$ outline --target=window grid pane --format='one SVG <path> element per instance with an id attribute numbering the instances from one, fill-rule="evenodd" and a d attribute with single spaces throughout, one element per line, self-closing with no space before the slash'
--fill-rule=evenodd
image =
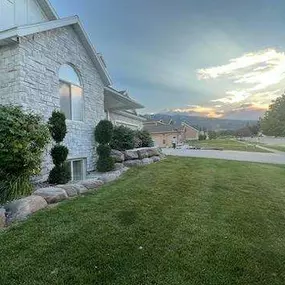
<path id="1" fill-rule="evenodd" d="M 60 106 L 61 110 L 65 115 L 67 119 L 71 119 L 71 91 L 70 87 L 67 83 L 61 82 L 60 83 Z"/>

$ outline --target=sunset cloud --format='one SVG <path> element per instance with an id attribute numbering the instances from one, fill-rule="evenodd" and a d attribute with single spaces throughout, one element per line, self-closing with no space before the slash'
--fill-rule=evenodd
<path id="1" fill-rule="evenodd" d="M 213 99 L 204 105 L 193 108 L 186 107 L 182 110 L 187 110 L 211 117 L 227 117 L 234 114 L 240 113 L 240 114 L 252 112 L 253 113 L 259 112 L 261 114 L 267 109 L 269 104 L 276 98 L 281 95 L 285 78 L 285 53 L 272 49 L 260 50 L 262 51 L 248 53 L 236 58 L 230 59 L 228 64 L 199 69 L 197 71 L 197 76 L 199 80 L 204 80 L 206 85 L 208 80 L 215 80 L 219 79 L 222 86 L 223 80 L 228 83 L 224 86 L 232 85 L 232 89 L 224 89 L 224 96 Z"/>

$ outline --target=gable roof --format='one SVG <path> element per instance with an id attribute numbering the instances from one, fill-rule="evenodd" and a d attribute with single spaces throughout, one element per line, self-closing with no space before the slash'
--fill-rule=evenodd
<path id="1" fill-rule="evenodd" d="M 51 4 L 49 0 L 37 0 L 38 3 L 41 8 L 49 20 L 54 20 L 59 19 L 59 17 L 56 12 L 52 5 Z"/>
<path id="2" fill-rule="evenodd" d="M 110 77 L 105 67 L 100 58 L 87 34 L 84 29 L 80 21 L 78 16 L 73 16 L 65 18 L 51 21 L 43 22 L 35 24 L 27 25 L 22 26 L 13 28 L 0 32 L 0 46 L 13 42 L 16 42 L 18 37 L 22 37 L 54 29 L 68 26 L 72 26 L 75 31 L 78 35 L 83 45 L 87 51 L 90 57 L 97 69 L 105 85 L 106 86 L 110 86 L 112 82 Z"/>
<path id="3" fill-rule="evenodd" d="M 166 123 L 162 121 L 155 121 L 151 120 L 144 123 L 144 129 L 150 132 L 151 133 L 155 133 L 174 132 L 179 132 L 183 131 L 185 126 L 190 128 L 198 132 L 200 132 L 199 131 L 185 122 L 182 122 L 181 124 L 170 121 L 167 123 Z"/>
<path id="4" fill-rule="evenodd" d="M 176 128 L 171 125 L 162 124 L 158 123 L 160 124 L 144 124 L 144 129 L 150 132 L 151 133 L 163 133 L 167 132 L 167 133 L 171 132 L 175 132 L 176 133 L 181 131 L 181 127 L 180 129 Z"/>

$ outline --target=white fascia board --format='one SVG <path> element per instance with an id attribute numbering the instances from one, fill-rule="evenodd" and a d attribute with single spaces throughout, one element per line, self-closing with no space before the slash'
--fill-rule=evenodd
<path id="1" fill-rule="evenodd" d="M 79 36 L 82 43 L 86 49 L 89 55 L 100 74 L 105 85 L 106 86 L 110 86 L 112 83 L 110 76 L 105 68 L 102 63 L 92 43 L 84 29 L 80 21 L 78 16 L 69 17 L 57 20 L 38 23 L 30 25 L 25 25 L 0 32 L 0 40 L 8 39 L 15 37 L 22 37 L 50 30 L 67 26 L 73 26 L 75 31 Z"/>
<path id="2" fill-rule="evenodd" d="M 49 0 L 37 0 L 38 3 L 40 7 L 41 7 L 48 18 L 50 20 L 55 20 L 59 19 L 59 17 L 56 11 L 51 4 Z"/>
<path id="3" fill-rule="evenodd" d="M 131 118 L 131 119 L 135 119 L 143 122 L 143 121 L 147 120 L 146 119 L 140 116 L 133 115 L 123 111 L 116 110 L 112 111 L 111 109 L 110 113 L 114 113 L 120 115 Z"/>
<path id="4" fill-rule="evenodd" d="M 119 92 L 113 89 L 114 88 L 105 87 L 104 89 L 112 94 L 114 94 L 119 101 L 125 102 L 129 102 L 129 103 L 134 105 L 129 107 L 131 108 L 129 109 L 139 109 L 144 108 L 144 106 L 133 99 L 129 97 L 127 97 L 123 95 Z"/>

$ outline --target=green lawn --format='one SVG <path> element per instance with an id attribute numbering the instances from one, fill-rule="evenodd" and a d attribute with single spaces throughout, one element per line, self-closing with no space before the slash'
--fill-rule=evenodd
<path id="1" fill-rule="evenodd" d="M 217 160 L 173 157 L 160 163 L 131 170 L 118 181 L 105 186 L 97 193 L 65 202 L 56 208 L 39 212 L 25 222 L 14 226 L 0 234 L 0 285 L 58 285 L 77 284 L 132 285 L 192 285 L 196 284 L 214 285 L 218 284 L 231 285 L 235 284 L 246 285 L 253 284 L 260 285 L 285 284 L 285 167 L 270 165 Z"/>
<path id="2" fill-rule="evenodd" d="M 257 147 L 253 144 L 248 143 L 244 142 L 240 142 L 234 139 L 215 139 L 215 140 L 195 141 L 190 141 L 187 143 L 191 146 L 194 146 L 208 148 L 206 147 L 213 148 L 220 148 L 224 150 L 246 151 L 251 152 L 270 152 Z"/>
<path id="3" fill-rule="evenodd" d="M 270 149 L 273 149 L 278 151 L 285 152 L 285 145 L 276 145 L 262 144 L 261 143 L 259 144 Z"/>

